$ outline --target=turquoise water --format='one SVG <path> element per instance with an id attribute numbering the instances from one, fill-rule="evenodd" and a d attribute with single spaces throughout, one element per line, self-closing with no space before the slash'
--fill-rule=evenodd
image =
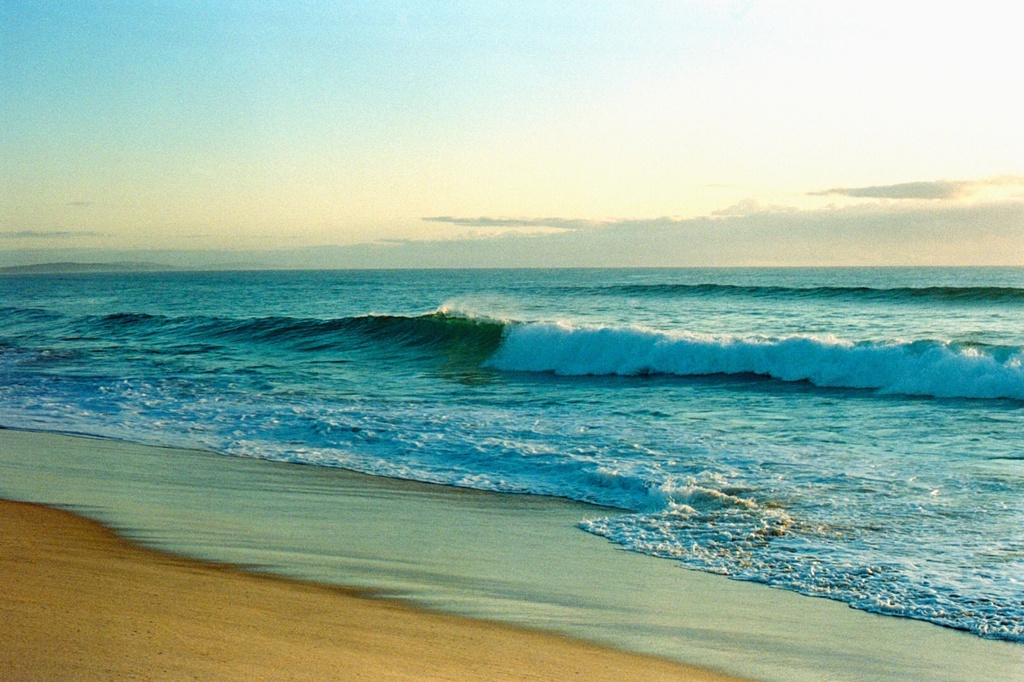
<path id="1" fill-rule="evenodd" d="M 838 600 L 865 610 L 926 620 L 997 639 L 1024 640 L 1024 269 L 754 269 L 746 270 L 618 270 L 200 273 L 0 277 L 0 425 L 97 435 L 145 443 L 203 448 L 230 455 L 348 468 L 367 473 L 490 490 L 558 496 L 626 509 L 628 514 L 587 521 L 581 527 L 631 550 L 672 558 L 689 567 Z"/>

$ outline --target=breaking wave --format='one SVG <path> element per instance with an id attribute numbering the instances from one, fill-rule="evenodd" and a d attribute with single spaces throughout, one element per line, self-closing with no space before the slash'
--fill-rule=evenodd
<path id="1" fill-rule="evenodd" d="M 499 350 L 487 360 L 487 366 L 504 371 L 545 372 L 568 376 L 623 376 L 666 375 L 689 376 L 753 374 L 791 382 L 805 381 L 820 387 L 873 389 L 883 393 L 951 398 L 1024 399 L 1024 350 L 1018 347 L 974 345 L 931 340 L 856 343 L 833 337 L 794 336 L 783 338 L 705 336 L 679 332 L 664 332 L 640 328 L 579 327 L 561 323 L 537 323 L 510 326 Z"/>
<path id="2" fill-rule="evenodd" d="M 454 360 L 461 366 L 511 372 L 540 372 L 566 376 L 623 376 L 672 375 L 680 377 L 751 374 L 788 382 L 806 382 L 822 388 L 870 389 L 885 394 L 955 398 L 1024 400 L 1024 347 L 934 340 L 851 341 L 833 336 L 796 335 L 785 337 L 706 335 L 629 326 L 577 326 L 562 322 L 507 322 L 442 308 L 422 315 L 364 315 L 323 319 L 280 316 L 241 318 L 202 316 L 168 316 L 134 312 L 95 316 L 67 317 L 30 309 L 6 311 L 28 332 L 38 325 L 59 328 L 64 339 L 94 341 L 136 340 L 156 346 L 189 343 L 212 349 L 222 345 L 267 344 L 290 352 L 303 353 L 368 348 L 386 353 L 399 348 L 413 348 L 422 356 Z M 0 341 L 18 345 L 19 337 L 14 336 Z"/>

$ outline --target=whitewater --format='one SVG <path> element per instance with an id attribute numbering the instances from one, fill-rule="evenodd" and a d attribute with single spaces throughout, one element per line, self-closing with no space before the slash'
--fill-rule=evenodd
<path id="1" fill-rule="evenodd" d="M 628 513 L 580 521 L 581 528 L 630 550 L 668 558 L 684 566 L 840 601 L 876 613 L 915 618 L 997 639 L 1024 641 L 1024 269 L 803 269 L 161 273 L 9 276 L 0 278 L 0 426 L 86 434 L 151 444 L 201 448 L 232 456 L 303 463 L 470 488 L 569 498 L 622 509 Z"/>
<path id="2" fill-rule="evenodd" d="M 680 376 L 755 374 L 787 381 L 807 381 L 816 386 L 873 389 L 883 392 L 943 397 L 1024 399 L 1024 354 L 1018 347 L 986 347 L 937 341 L 858 343 L 832 337 L 791 336 L 779 339 L 700 336 L 686 333 L 665 333 L 643 328 L 575 327 L 567 324 L 551 323 L 512 327 L 500 349 L 486 364 L 499 369 L 556 373 L 563 375 L 625 375 L 670 374 Z"/>

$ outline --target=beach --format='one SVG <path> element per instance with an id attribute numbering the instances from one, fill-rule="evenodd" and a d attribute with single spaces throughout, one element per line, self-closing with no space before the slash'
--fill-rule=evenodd
<path id="1" fill-rule="evenodd" d="M 1023 682 L 1024 674 L 1024 131 L 1016 65 L 1022 10 L 1010 3 L 963 6 L 954 13 L 855 3 L 661 2 L 653 3 L 11 2 L 0 9 L 0 495 L 10 528 L 0 600 L 20 629 L 2 632 L 0 679 L 298 677 L 541 679 L 715 675 L 766 682 Z"/>
<path id="2" fill-rule="evenodd" d="M 66 512 L 24 503 L 1 502 L 0 507 L 0 581 L 5 586 L 0 606 L 0 671 L 4 680 L 197 679 L 242 680 L 556 680 L 725 680 L 729 678 L 658 659 L 625 653 L 560 637 L 413 609 L 392 601 L 372 600 L 352 591 L 246 573 L 225 566 L 186 560 L 132 545 L 99 524 Z"/>
<path id="3" fill-rule="evenodd" d="M 13 503 L 2 504 L 4 586 L 4 646 L 2 667 L 15 679 L 78 678 L 203 679 L 502 679 L 598 679 L 721 679 L 701 667 L 757 679 L 971 679 L 972 671 L 986 670 L 988 679 L 1011 679 L 1024 665 L 1020 648 L 921 623 L 857 612 L 835 603 L 680 569 L 669 562 L 622 551 L 572 526 L 585 505 L 528 496 L 504 496 L 360 476 L 344 472 L 54 434 L 1 430 L 0 437 L 0 496 L 62 506 L 102 521 L 117 532 L 64 511 Z"/>

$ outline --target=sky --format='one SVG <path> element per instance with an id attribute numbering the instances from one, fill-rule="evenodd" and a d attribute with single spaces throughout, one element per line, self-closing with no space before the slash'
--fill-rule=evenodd
<path id="1" fill-rule="evenodd" d="M 1011 3 L 632 1 L 326 2 L 0 0 L 0 265 L 30 261 L 144 258 L 178 262 L 327 267 L 674 265 L 1024 265 L 1024 96 L 1020 91 L 1024 10 Z"/>

